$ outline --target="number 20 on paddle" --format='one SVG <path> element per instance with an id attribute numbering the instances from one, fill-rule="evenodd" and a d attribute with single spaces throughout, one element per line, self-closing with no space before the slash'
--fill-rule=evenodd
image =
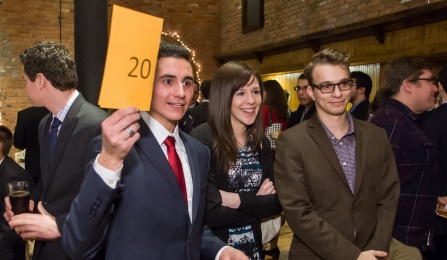
<path id="1" fill-rule="evenodd" d="M 149 59 L 145 59 L 141 61 L 136 57 L 131 57 L 130 59 L 132 64 L 130 72 L 128 73 L 128 77 L 138 78 L 139 77 L 146 79 L 149 77 L 151 68 L 151 62 Z"/>

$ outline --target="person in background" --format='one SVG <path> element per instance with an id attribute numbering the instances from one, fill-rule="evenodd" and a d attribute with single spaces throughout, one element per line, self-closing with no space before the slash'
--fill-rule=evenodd
<path id="1" fill-rule="evenodd" d="M 355 71 L 351 73 L 351 78 L 354 80 L 350 101 L 352 103 L 352 107 L 349 111 L 353 117 L 364 121 L 368 120 L 370 112 L 370 105 L 369 98 L 372 88 L 372 81 L 369 75 L 363 72 L 359 71 Z"/>
<path id="2" fill-rule="evenodd" d="M 265 134 L 270 141 L 270 145 L 272 149 L 273 157 L 274 159 L 275 151 L 277 144 L 277 139 L 280 132 L 286 130 L 287 127 L 288 117 L 287 111 L 288 107 L 286 98 L 285 98 L 283 89 L 277 80 L 268 80 L 263 83 L 264 85 L 264 104 L 262 107 L 262 126 Z"/>
<path id="3" fill-rule="evenodd" d="M 284 90 L 284 93 L 286 97 L 286 101 L 288 105 L 287 113 L 288 115 L 288 117 L 289 119 L 292 112 L 290 108 L 289 103 L 291 95 L 291 94 L 288 90 Z"/>
<path id="4" fill-rule="evenodd" d="M 78 193 L 84 177 L 85 157 L 89 143 L 95 136 L 99 135 L 101 122 L 107 117 L 107 113 L 96 106 L 87 102 L 77 90 L 78 80 L 75 61 L 71 57 L 69 52 L 62 44 L 53 42 L 41 42 L 27 49 L 19 55 L 23 66 L 26 91 L 33 105 L 39 107 L 44 106 L 51 112 L 43 118 L 39 126 L 39 131 L 41 178 L 34 196 L 36 214 L 22 214 L 15 216 L 10 209 L 9 200 L 5 201 L 8 209 L 5 216 L 9 222 L 10 227 L 25 239 L 36 239 L 33 254 L 33 259 L 46 260 L 56 259 L 61 260 L 70 259 L 61 246 L 61 231 L 66 219 L 71 203 Z"/>
<path id="5" fill-rule="evenodd" d="M 41 175 L 40 164 L 40 159 L 38 133 L 39 124 L 43 117 L 49 113 L 48 109 L 44 107 L 29 107 L 18 112 L 17 117 L 17 121 L 14 132 L 14 141 L 13 143 L 15 147 L 22 150 L 26 149 L 25 158 L 25 168 L 28 173 L 32 176 L 34 183 L 38 183 Z"/>
<path id="6" fill-rule="evenodd" d="M 86 167 L 86 178 L 77 197 L 72 205 L 63 230 L 63 244 L 68 254 L 74 259 L 88 259 L 98 257 L 109 260 L 146 259 L 196 259 L 243 260 L 248 259 L 243 253 L 228 246 L 212 234 L 208 227 L 204 225 L 206 183 L 208 178 L 209 152 L 205 146 L 193 138 L 179 130 L 178 123 L 186 111 L 193 95 L 193 72 L 190 62 L 190 52 L 185 48 L 178 45 L 161 42 L 158 55 L 151 103 L 149 112 L 138 111 L 135 107 L 121 108 L 102 123 L 102 136 L 93 140 L 88 153 L 89 162 Z"/>
<path id="7" fill-rule="evenodd" d="M 309 86 L 308 80 L 304 74 L 301 74 L 298 79 L 297 85 L 294 89 L 296 92 L 299 102 L 299 106 L 297 110 L 292 113 L 289 119 L 288 123 L 287 128 L 290 128 L 303 121 L 312 117 L 316 110 L 313 99 L 308 95 L 307 89 Z"/>
<path id="8" fill-rule="evenodd" d="M 279 214 L 281 210 L 273 181 L 273 163 L 269 141 L 263 134 L 261 118 L 261 111 L 263 87 L 259 74 L 243 62 L 232 61 L 225 64 L 217 70 L 212 80 L 210 93 L 209 120 L 207 124 L 203 124 L 193 129 L 191 135 L 201 141 L 209 147 L 211 152 L 211 160 L 207 191 L 206 223 L 217 236 L 224 242 L 233 247 L 243 251 L 251 259 L 265 259 L 262 250 L 261 218 L 265 218 Z"/>
<path id="9" fill-rule="evenodd" d="M 13 134 L 6 126 L 0 125 L 0 194 L 3 199 L 9 195 L 7 183 L 17 181 L 28 181 L 30 190 L 35 187 L 34 183 L 30 175 L 19 165 L 12 159 L 8 155 L 12 146 Z M 0 217 L 0 259 L 5 260 L 25 260 L 25 251 L 26 242 L 10 228 L 6 219 Z M 2 215 L 6 212 L 5 203 L 2 199 L 0 202 L 0 212 Z M 29 210 L 32 210 L 34 205 L 31 203 Z"/>
<path id="10" fill-rule="evenodd" d="M 397 172 L 390 145 L 383 130 L 369 123 L 355 119 L 346 111 L 353 82 L 350 77 L 348 55 L 335 49 L 326 49 L 314 55 L 311 61 L 305 68 L 304 73 L 309 82 L 308 94 L 315 102 L 317 111 L 311 118 L 287 130 L 279 136 L 279 143 L 275 161 L 275 178 L 278 195 L 287 221 L 294 234 L 289 253 L 289 259 L 375 259 L 387 256 L 399 195 L 399 184 Z"/>
<path id="11" fill-rule="evenodd" d="M 202 94 L 202 98 L 203 98 L 199 105 L 196 106 L 192 108 L 189 108 L 188 111 L 192 118 L 193 118 L 194 126 L 195 127 L 202 124 L 207 122 L 208 118 L 209 102 L 209 95 L 211 83 L 211 80 L 204 80 L 201 85 L 200 87 L 200 91 Z"/>
<path id="12" fill-rule="evenodd" d="M 421 126 L 423 131 L 435 146 L 437 150 L 437 158 L 439 179 L 438 186 L 439 193 L 438 196 L 438 208 L 445 208 L 447 201 L 447 119 L 447 69 L 447 65 L 440 70 L 438 77 L 439 81 L 438 86 L 438 98 L 440 99 L 440 103 L 439 107 L 428 112 L 424 112 L 418 120 Z M 447 219 L 436 215 L 433 242 L 435 251 L 429 255 L 428 259 L 433 260 L 447 260 Z"/>
<path id="13" fill-rule="evenodd" d="M 195 79 L 194 82 L 194 91 L 193 96 L 191 101 L 191 105 L 188 107 L 191 108 L 198 106 L 201 103 L 198 101 L 199 95 L 199 81 L 198 83 Z"/>
<path id="14" fill-rule="evenodd" d="M 407 56 L 397 58 L 388 62 L 384 71 L 385 85 L 376 95 L 371 107 L 376 109 L 369 118 L 370 122 L 384 129 L 392 147 L 395 160 L 397 165 L 400 183 L 400 194 L 399 203 L 393 229 L 393 237 L 389 252 L 389 258 L 402 257 L 397 259 L 422 259 L 426 251 L 432 244 L 434 213 L 437 201 L 438 193 L 437 185 L 438 181 L 438 175 L 436 169 L 436 149 L 432 143 L 416 122 L 417 115 L 433 107 L 437 90 L 437 80 L 431 71 L 431 67 L 427 61 L 416 57 Z"/>
<path id="15" fill-rule="evenodd" d="M 194 127 L 196 125 L 192 116 L 190 113 L 189 109 L 188 109 L 185 113 L 183 117 L 179 120 L 179 126 L 182 131 L 188 133 L 192 132 L 191 131 Z M 199 84 L 198 82 L 194 80 L 193 87 L 194 85 L 194 94 L 189 106 L 189 108 L 194 108 L 194 107 L 198 106 L 199 102 L 197 102 L 197 99 L 199 95 Z"/>

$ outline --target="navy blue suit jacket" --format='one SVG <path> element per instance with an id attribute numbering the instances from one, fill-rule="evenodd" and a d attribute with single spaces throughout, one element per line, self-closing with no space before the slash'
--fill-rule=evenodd
<path id="1" fill-rule="evenodd" d="M 203 223 L 205 208 L 206 187 L 210 154 L 208 149 L 201 143 L 180 131 L 180 135 L 185 145 L 193 181 L 193 214 L 191 223 L 187 206 L 177 181 L 168 161 L 156 139 L 144 121 L 140 120 L 140 138 L 127 156 L 123 164 L 121 179 L 116 189 L 109 188 L 93 169 L 93 162 L 101 147 L 101 139 L 97 138 L 92 143 L 90 156 L 92 160 L 86 168 L 87 175 L 80 192 L 72 205 L 63 230 L 63 246 L 73 259 L 81 259 L 97 257 L 103 250 L 105 259 L 214 259 L 217 253 L 225 244 L 215 237 Z"/>

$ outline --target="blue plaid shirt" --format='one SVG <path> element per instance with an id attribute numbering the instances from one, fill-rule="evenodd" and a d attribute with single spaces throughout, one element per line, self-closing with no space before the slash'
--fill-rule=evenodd
<path id="1" fill-rule="evenodd" d="M 393 150 L 396 161 L 401 186 L 400 195 L 397 213 L 393 231 L 393 237 L 398 240 L 410 246 L 414 246 L 422 250 L 431 243 L 432 232 L 430 230 L 434 217 L 434 212 L 437 200 L 437 189 L 436 150 L 427 137 L 416 123 L 416 115 L 406 106 L 402 103 L 389 97 L 378 110 L 374 112 L 370 120 L 371 123 L 383 128 L 386 132 Z"/>

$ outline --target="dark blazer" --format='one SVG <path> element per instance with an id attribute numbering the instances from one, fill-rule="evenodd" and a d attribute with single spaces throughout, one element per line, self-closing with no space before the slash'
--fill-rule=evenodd
<path id="1" fill-rule="evenodd" d="M 107 117 L 107 113 L 95 106 L 89 103 L 79 94 L 69 110 L 61 126 L 58 137 L 53 157 L 49 163 L 48 153 L 49 129 L 52 118 L 51 114 L 47 115 L 41 122 L 39 128 L 39 136 L 41 159 L 41 167 L 42 173 L 41 180 L 38 186 L 39 197 L 44 207 L 51 215 L 55 217 L 59 231 L 61 231 L 72 202 L 75 197 L 78 193 L 84 177 L 84 169 L 86 162 L 86 153 L 89 143 L 93 138 L 101 133 L 101 122 Z M 33 256 L 33 259 L 46 259 L 50 260 L 55 259 L 61 260 L 66 259 L 70 259 L 63 249 L 61 243 L 61 239 L 53 241 L 44 241 L 36 240 Z"/>
<path id="2" fill-rule="evenodd" d="M 25 260 L 25 242 L 15 231 L 11 230 L 8 223 L 3 216 L 5 212 L 5 204 L 3 198 L 9 195 L 7 184 L 8 182 L 19 181 L 28 181 L 30 189 L 34 188 L 34 183 L 30 175 L 10 157 L 6 156 L 0 165 L 0 196 L 1 194 L 0 205 L 0 259 L 5 260 Z"/>
<path id="3" fill-rule="evenodd" d="M 292 112 L 288 121 L 287 129 L 288 128 L 293 127 L 301 122 L 301 117 L 305 109 L 305 106 L 300 105 L 296 111 Z M 311 118 L 316 111 L 316 109 L 315 104 L 312 104 L 312 105 L 306 113 L 303 119 L 303 121 L 308 119 Z"/>
<path id="4" fill-rule="evenodd" d="M 189 112 L 193 119 L 194 124 L 194 128 L 195 127 L 207 122 L 208 120 L 208 113 L 209 101 L 205 101 L 204 103 L 203 100 L 200 104 L 192 108 L 188 109 Z"/>
<path id="5" fill-rule="evenodd" d="M 276 195 L 272 195 L 258 196 L 254 193 L 239 193 L 241 204 L 238 209 L 232 209 L 227 207 L 223 207 L 221 197 L 219 190 L 229 191 L 228 178 L 228 173 L 218 168 L 215 154 L 213 152 L 213 137 L 209 124 L 204 124 L 193 129 L 191 135 L 199 140 L 209 147 L 212 153 L 207 192 L 206 215 L 205 222 L 218 237 L 227 244 L 229 236 L 227 228 L 242 226 L 248 224 L 252 225 L 256 243 L 259 251 L 262 251 L 262 236 L 260 226 L 260 219 L 270 217 L 280 213 L 281 209 L 279 202 Z M 264 136 L 262 143 L 262 147 L 257 148 L 263 173 L 261 182 L 268 178 L 274 182 L 273 169 L 273 162 L 269 140 Z"/>
<path id="6" fill-rule="evenodd" d="M 447 196 L 447 119 L 447 103 L 443 103 L 437 108 L 428 112 L 423 113 L 419 121 L 419 122 L 423 131 L 435 146 L 437 150 L 437 157 L 439 177 L 439 196 Z M 439 217 L 436 217 L 435 230 L 435 234 L 447 235 L 447 219 Z"/>
<path id="7" fill-rule="evenodd" d="M 274 169 L 275 173 L 276 188 L 287 222 L 294 233 L 289 254 L 289 259 L 356 259 L 362 251 L 373 249 L 387 251 L 389 246 L 399 197 L 399 180 L 392 150 L 388 141 L 385 131 L 369 123 L 354 119 L 354 128 L 356 140 L 356 181 L 354 193 L 352 193 L 338 158 L 330 141 L 318 118 L 315 114 L 312 118 L 286 131 L 279 136 L 279 142 Z M 354 239 L 354 229 L 357 235 Z"/>
<path id="8" fill-rule="evenodd" d="M 25 160 L 25 167 L 26 171 L 30 174 L 36 183 L 41 176 L 40 163 L 39 143 L 38 136 L 38 132 L 39 124 L 42 118 L 50 112 L 44 107 L 30 107 L 25 109 L 18 112 L 17 117 L 17 122 L 15 127 L 14 136 L 14 146 L 22 150 L 26 149 Z"/>
<path id="9" fill-rule="evenodd" d="M 364 99 L 366 100 L 361 101 L 355 108 L 354 110 L 350 111 L 351 115 L 355 118 L 360 120 L 367 121 L 369 117 L 370 113 L 370 103 L 368 99 Z"/>
<path id="10" fill-rule="evenodd" d="M 85 259 L 98 254 L 102 246 L 105 253 L 104 259 L 110 260 L 119 259 L 152 259 L 156 260 L 171 259 L 214 259 L 218 252 L 225 244 L 212 234 L 210 230 L 202 224 L 205 211 L 205 199 L 209 160 L 209 151 L 204 145 L 188 135 L 180 132 L 181 138 L 185 145 L 193 181 L 193 187 L 192 224 L 189 216 L 187 206 L 172 169 L 158 142 L 144 121 L 139 120 L 141 137 L 134 145 L 124 162 L 120 181 L 115 189 L 109 188 L 94 170 L 92 166 L 94 160 L 101 149 L 101 139 L 97 138 L 93 141 L 89 156 L 92 161 L 86 167 L 87 175 L 79 194 L 73 203 L 63 230 L 63 243 L 66 250 L 73 259 Z"/>

